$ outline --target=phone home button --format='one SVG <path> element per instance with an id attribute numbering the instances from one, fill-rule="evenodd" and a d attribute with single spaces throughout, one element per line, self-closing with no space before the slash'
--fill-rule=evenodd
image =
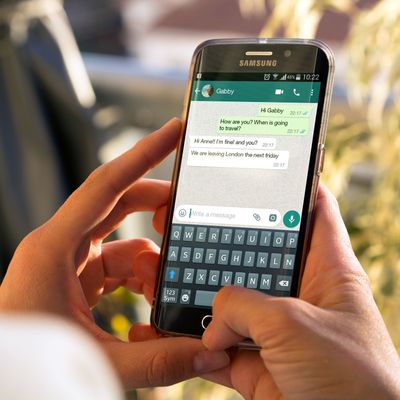
<path id="1" fill-rule="evenodd" d="M 210 323 L 212 319 L 212 315 L 206 315 L 202 318 L 201 323 L 202 326 L 205 330 Z"/>

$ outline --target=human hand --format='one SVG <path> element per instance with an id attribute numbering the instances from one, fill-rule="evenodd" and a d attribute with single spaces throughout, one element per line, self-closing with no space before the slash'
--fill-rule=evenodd
<path id="1" fill-rule="evenodd" d="M 94 322 L 90 308 L 95 305 L 101 296 L 119 286 L 123 285 L 139 293 L 144 292 L 148 298 L 152 297 L 152 287 L 145 284 L 141 278 L 133 273 L 136 256 L 144 251 L 158 251 L 157 246 L 149 240 L 139 239 L 103 243 L 104 239 L 117 228 L 127 214 L 136 211 L 155 211 L 153 222 L 158 231 L 162 230 L 165 206 L 169 196 L 169 184 L 165 182 L 140 179 L 146 172 L 157 164 L 175 148 L 180 133 L 180 121 L 172 120 L 159 130 L 140 141 L 132 149 L 113 161 L 96 169 L 72 195 L 49 221 L 26 237 L 17 248 L 0 289 L 0 311 L 23 312 L 50 312 L 65 316 L 83 326 L 90 334 L 94 335 L 112 360 L 125 386 L 134 387 L 165 385 L 225 366 L 230 361 L 224 351 L 208 352 L 199 340 L 184 338 L 162 338 L 140 343 L 142 339 L 140 332 L 133 329 L 130 335 L 131 343 L 123 343 L 100 329 Z"/>
<path id="2" fill-rule="evenodd" d="M 394 399 L 399 397 L 400 391 L 398 379 L 400 369 L 398 357 L 373 298 L 367 277 L 355 256 L 336 201 L 322 185 L 319 191 L 312 239 L 301 287 L 300 299 L 270 297 L 256 291 L 237 287 L 225 287 L 217 295 L 213 305 L 213 320 L 203 336 L 203 342 L 209 349 L 216 350 L 228 349 L 249 336 L 261 348 L 261 352 L 231 349 L 231 363 L 228 367 L 203 376 L 208 379 L 235 388 L 247 399 L 283 398 L 288 399 Z M 158 254 L 152 250 L 140 253 L 135 266 L 136 273 L 150 286 L 154 286 L 157 272 Z M 156 337 L 156 333 L 142 327 L 143 333 L 148 339 Z"/>
<path id="3" fill-rule="evenodd" d="M 319 190 L 313 234 L 301 287 L 300 299 L 270 297 L 256 291 L 235 287 L 226 287 L 219 292 L 213 304 L 213 319 L 203 336 L 203 343 L 211 350 L 223 350 L 235 345 L 246 337 L 250 337 L 261 348 L 260 352 L 233 349 L 230 366 L 204 377 L 236 389 L 247 399 L 276 399 L 280 398 L 301 400 L 326 399 L 398 399 L 400 395 L 400 368 L 398 356 L 374 301 L 366 275 L 355 256 L 336 201 L 322 185 Z"/>

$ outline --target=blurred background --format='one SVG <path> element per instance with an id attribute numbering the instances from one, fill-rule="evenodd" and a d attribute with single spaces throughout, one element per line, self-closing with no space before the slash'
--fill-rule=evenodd
<path id="1" fill-rule="evenodd" d="M 95 166 L 115 157 L 171 117 L 180 115 L 191 55 L 198 43 L 209 38 L 250 36 L 318 38 L 329 44 L 335 52 L 337 65 L 334 94 L 327 138 L 327 151 L 323 179 L 338 198 L 355 251 L 369 275 L 376 299 L 396 346 L 400 346 L 400 192 L 400 3 L 392 0 L 73 0 L 0 0 L 0 280 L 17 244 L 24 235 L 47 219 Z M 121 289 L 103 299 L 94 311 L 99 324 L 125 340 L 132 321 L 148 321 L 149 309 L 140 297 Z M 148 389 L 127 393 L 127 399 L 239 399 L 233 391 L 195 379 L 169 388 Z M 117 233 L 118 237 L 149 236 L 159 243 L 160 239 L 151 229 L 151 215 L 131 215 Z M 164 179 L 170 179 L 173 159 L 172 155 L 150 176 Z"/>

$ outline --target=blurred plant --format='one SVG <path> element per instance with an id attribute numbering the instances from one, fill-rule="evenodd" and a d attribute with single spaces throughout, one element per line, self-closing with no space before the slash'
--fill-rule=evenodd
<path id="1" fill-rule="evenodd" d="M 340 11 L 350 15 L 357 12 L 353 0 L 269 0 L 273 11 L 262 30 L 259 36 L 268 37 L 272 37 L 279 34 L 288 37 L 292 37 L 311 38 L 315 36 L 318 26 L 322 16 L 326 10 Z M 245 15 L 253 14 L 257 15 L 262 9 L 261 3 L 265 6 L 265 0 L 239 0 L 240 9 L 245 11 Z"/>
<path id="2" fill-rule="evenodd" d="M 398 349 L 400 345 L 400 319 L 397 314 L 400 304 L 400 216 L 397 212 L 400 208 L 400 103 L 399 99 L 400 81 L 400 3 L 392 0 L 381 0 L 368 9 L 357 8 L 357 3 L 350 0 L 271 0 L 272 13 L 261 33 L 265 37 L 281 34 L 292 37 L 314 37 L 324 11 L 331 10 L 346 14 L 351 21 L 351 28 L 344 47 L 346 63 L 348 96 L 350 108 L 344 111 L 336 111 L 330 118 L 324 179 L 339 198 L 344 216 L 356 253 L 369 274 L 376 299 Z"/>

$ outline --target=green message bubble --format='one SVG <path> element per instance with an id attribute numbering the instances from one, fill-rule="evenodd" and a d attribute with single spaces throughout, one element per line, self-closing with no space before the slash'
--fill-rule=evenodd
<path id="1" fill-rule="evenodd" d="M 277 117 L 230 117 L 221 117 L 218 126 L 218 133 L 232 134 L 270 135 L 307 135 L 309 126 L 309 118 Z"/>
<path id="2" fill-rule="evenodd" d="M 303 106 L 289 105 L 259 105 L 258 115 L 261 116 L 282 117 L 303 118 L 309 118 L 312 110 L 312 106 L 308 105 Z"/>

